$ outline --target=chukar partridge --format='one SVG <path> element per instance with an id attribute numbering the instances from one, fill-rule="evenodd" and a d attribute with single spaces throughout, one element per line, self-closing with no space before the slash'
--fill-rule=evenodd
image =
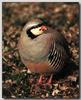
<path id="1" fill-rule="evenodd" d="M 60 71 L 65 65 L 68 59 L 69 52 L 67 51 L 69 51 L 68 47 L 67 42 L 63 35 L 55 30 L 44 24 L 42 20 L 38 19 L 34 19 L 34 20 L 29 21 L 25 26 L 23 29 L 18 45 L 18 47 L 20 55 L 22 61 L 27 67 L 31 73 L 42 73 L 40 74 L 46 73 L 55 74 L 55 73 Z M 42 77 L 42 75 L 40 78 L 41 81 Z M 51 76 L 50 80 L 52 78 L 52 74 Z"/>

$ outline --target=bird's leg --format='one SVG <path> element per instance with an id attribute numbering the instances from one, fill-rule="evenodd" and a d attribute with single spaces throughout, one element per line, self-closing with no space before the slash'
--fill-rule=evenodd
<path id="1" fill-rule="evenodd" d="M 40 77 L 38 81 L 38 84 L 41 84 L 42 82 L 43 75 L 40 75 Z"/>
<path id="2" fill-rule="evenodd" d="M 51 84 L 52 83 L 52 79 L 53 75 L 52 73 L 51 75 L 47 83 L 47 84 Z"/>
<path id="3" fill-rule="evenodd" d="M 37 85 L 36 83 L 34 88 L 35 92 L 36 95 L 37 92 L 38 91 L 42 88 L 43 89 L 45 89 L 45 84 L 43 84 L 44 75 L 41 74 L 38 81 L 37 80 Z"/>
<path id="4" fill-rule="evenodd" d="M 35 83 L 35 89 L 36 91 L 39 87 L 37 86 L 42 85 L 42 81 L 43 75 L 41 74 L 39 79 L 37 83 L 36 85 Z"/>

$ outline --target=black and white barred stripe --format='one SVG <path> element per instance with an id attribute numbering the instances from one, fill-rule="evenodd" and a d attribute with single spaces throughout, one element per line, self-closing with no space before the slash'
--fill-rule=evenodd
<path id="1" fill-rule="evenodd" d="M 53 41 L 53 44 L 51 48 L 50 52 L 48 56 L 49 68 L 49 70 L 53 70 L 51 71 L 58 72 L 61 68 L 62 70 L 62 68 L 64 64 L 64 54 L 65 56 L 64 52 L 65 52 L 63 48 L 59 46 L 58 45 L 58 49 L 56 46 L 57 46 Z"/>

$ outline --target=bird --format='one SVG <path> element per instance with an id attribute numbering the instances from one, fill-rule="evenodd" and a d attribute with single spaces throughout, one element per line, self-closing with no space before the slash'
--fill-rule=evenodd
<path id="1" fill-rule="evenodd" d="M 55 29 L 49 26 L 45 23 L 44 22 L 44 21 L 38 18 L 35 19 L 31 19 L 31 20 L 27 22 L 22 31 L 21 34 L 20 38 L 18 42 L 18 48 L 21 59 L 21 60 L 26 67 L 28 68 L 28 72 L 31 73 L 39 73 L 40 75 L 40 77 L 38 83 L 41 83 L 42 82 L 42 78 L 45 73 L 48 74 L 50 74 L 50 77 L 47 83 L 51 83 L 51 82 L 53 75 L 54 74 L 58 73 L 63 67 L 67 68 L 65 66 L 69 58 L 70 53 L 69 52 L 68 42 L 66 40 L 63 34 L 59 32 Z"/>

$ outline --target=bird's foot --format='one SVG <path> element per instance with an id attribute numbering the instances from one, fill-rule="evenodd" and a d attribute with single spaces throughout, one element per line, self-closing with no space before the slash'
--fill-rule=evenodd
<path id="1" fill-rule="evenodd" d="M 46 85 L 48 86 L 52 86 L 52 80 L 53 74 L 51 74 L 50 78 L 48 79 L 50 80 L 48 80 Z"/>
<path id="2" fill-rule="evenodd" d="M 42 83 L 43 75 L 40 75 L 40 77 L 37 83 L 37 85 L 41 85 Z"/>

